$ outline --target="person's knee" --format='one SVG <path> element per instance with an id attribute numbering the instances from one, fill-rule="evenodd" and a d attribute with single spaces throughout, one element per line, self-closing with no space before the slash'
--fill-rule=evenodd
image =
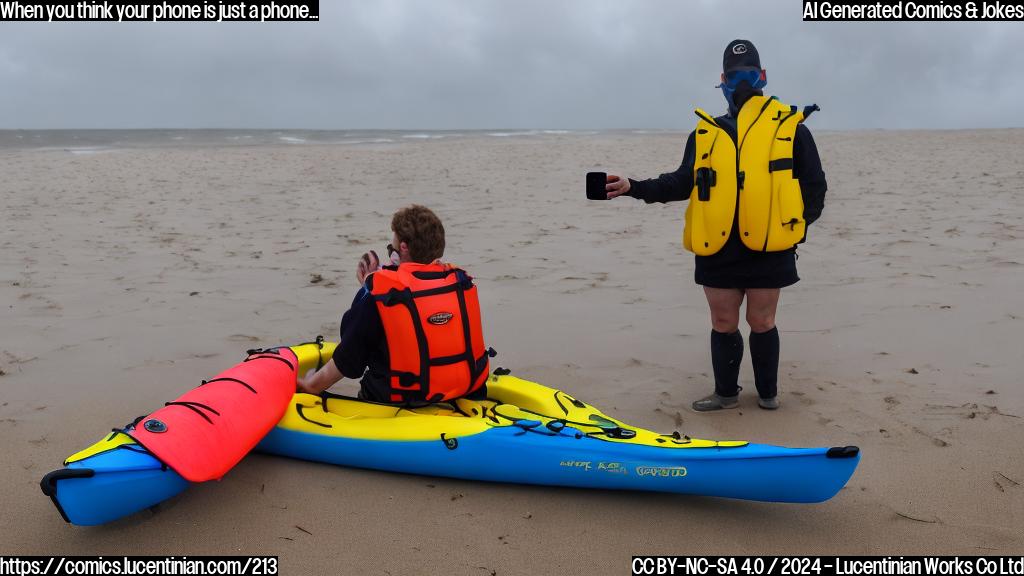
<path id="1" fill-rule="evenodd" d="M 768 332 L 775 327 L 775 315 L 774 311 L 760 311 L 747 309 L 746 317 L 747 323 L 752 331 L 758 333 Z"/>
<path id="2" fill-rule="evenodd" d="M 714 331 L 722 333 L 731 333 L 738 330 L 740 318 L 740 308 L 743 297 L 741 291 L 734 294 L 730 291 L 714 290 L 707 289 L 710 315 Z"/>
<path id="3" fill-rule="evenodd" d="M 738 330 L 739 321 L 738 314 L 720 313 L 716 313 L 712 312 L 712 322 L 714 330 L 721 333 L 732 333 Z"/>

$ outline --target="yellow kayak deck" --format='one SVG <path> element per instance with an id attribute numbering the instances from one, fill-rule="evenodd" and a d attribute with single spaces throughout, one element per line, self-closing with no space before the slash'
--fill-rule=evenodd
<path id="1" fill-rule="evenodd" d="M 443 434 L 449 438 L 474 435 L 495 427 L 512 426 L 557 432 L 565 428 L 574 429 L 583 434 L 611 442 L 661 447 L 696 448 L 745 446 L 748 442 L 701 440 L 675 434 L 662 434 L 626 424 L 562 391 L 499 372 L 487 381 L 488 400 L 459 399 L 449 403 L 431 404 L 420 407 L 402 407 L 328 394 L 321 396 L 297 393 L 278 428 L 329 436 L 387 441 L 433 441 Z M 291 347 L 299 359 L 299 375 L 330 362 L 337 343 L 317 342 Z"/>
<path id="2" fill-rule="evenodd" d="M 296 393 L 277 428 L 332 437 L 389 441 L 436 441 L 439 437 L 456 438 L 478 434 L 497 427 L 515 426 L 554 433 L 568 429 L 609 442 L 672 448 L 740 447 L 749 444 L 744 441 L 717 441 L 691 438 L 677 433 L 661 434 L 624 423 L 562 391 L 499 372 L 487 381 L 488 400 L 459 399 L 453 402 L 410 407 L 377 403 L 328 393 L 321 396 Z M 290 347 L 298 357 L 300 376 L 331 361 L 337 343 L 319 341 Z M 66 459 L 65 465 L 136 442 L 129 435 L 114 431 L 94 444 Z"/>

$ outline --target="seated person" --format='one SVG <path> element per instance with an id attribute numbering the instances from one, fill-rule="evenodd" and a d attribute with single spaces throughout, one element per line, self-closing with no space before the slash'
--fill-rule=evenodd
<path id="1" fill-rule="evenodd" d="M 357 277 L 361 287 L 341 322 L 341 337 L 332 359 L 312 375 L 297 379 L 299 392 L 318 394 L 331 387 L 343 377 L 362 380 L 359 398 L 376 402 L 401 404 L 448 401 L 460 397 L 485 398 L 491 350 L 485 348 L 477 292 L 471 277 L 464 271 L 452 265 L 439 262 L 445 247 L 445 231 L 440 219 L 427 207 L 412 205 L 396 212 L 392 219 L 393 241 L 388 247 L 391 264 L 382 267 L 375 251 L 364 254 L 357 268 Z"/>

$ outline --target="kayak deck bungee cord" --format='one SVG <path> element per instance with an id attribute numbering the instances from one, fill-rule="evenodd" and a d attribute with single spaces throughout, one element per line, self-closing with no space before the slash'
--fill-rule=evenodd
<path id="1" fill-rule="evenodd" d="M 512 376 L 507 370 L 498 369 L 487 379 L 488 399 L 401 406 L 371 402 L 334 394 L 294 394 L 296 376 L 330 362 L 336 345 L 318 338 L 315 342 L 251 352 L 245 361 L 148 416 L 140 418 L 66 460 L 65 466 L 42 479 L 43 492 L 51 498 L 66 521 L 81 525 L 98 525 L 147 508 L 182 492 L 192 483 L 220 478 L 254 447 L 266 453 L 345 466 L 483 481 L 670 492 L 775 502 L 820 502 L 832 498 L 848 481 L 860 461 L 859 449 L 852 446 L 832 448 L 789 448 L 734 441 L 702 440 L 679 434 L 660 434 L 621 422 L 565 392 Z"/>

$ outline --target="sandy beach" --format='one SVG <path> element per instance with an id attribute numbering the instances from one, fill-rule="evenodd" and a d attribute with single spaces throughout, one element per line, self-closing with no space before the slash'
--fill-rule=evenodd
<path id="1" fill-rule="evenodd" d="M 648 178 L 678 167 L 686 134 L 681 132 L 576 134 L 464 135 L 344 144 L 273 144 L 246 146 L 139 146 L 87 151 L 9 146 L 0 149 L 0 433 L 3 439 L 0 540 L 5 554 L 279 554 L 283 574 L 623 574 L 633 554 L 1024 554 L 1024 401 L 1020 336 L 1024 327 L 1024 130 L 815 133 L 830 186 L 823 215 L 799 250 L 800 283 L 784 291 L 778 321 L 782 342 L 779 412 L 757 409 L 748 355 L 744 361 L 740 410 L 696 415 L 688 404 L 711 390 L 708 308 L 679 240 L 685 204 L 650 205 L 628 198 L 595 203 L 584 200 L 584 173 L 594 169 Z M 493 365 L 570 392 L 625 421 L 667 432 L 795 446 L 860 445 L 864 459 L 847 488 L 821 505 L 779 505 L 683 496 L 476 483 L 334 467 L 253 454 L 221 481 L 197 486 L 155 510 L 97 528 L 69 527 L 39 490 L 39 479 L 71 454 L 240 360 L 247 348 L 337 337 L 338 320 L 357 288 L 354 272 L 360 254 L 388 243 L 391 212 L 414 201 L 432 207 L 447 225 L 447 259 L 469 269 L 479 284 L 488 344 L 500 352 Z"/>

